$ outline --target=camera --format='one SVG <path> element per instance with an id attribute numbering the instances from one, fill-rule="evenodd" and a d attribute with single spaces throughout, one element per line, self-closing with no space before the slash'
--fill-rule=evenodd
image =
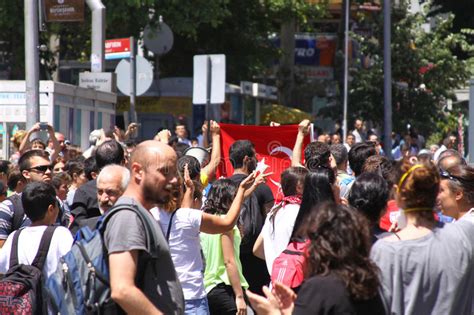
<path id="1" fill-rule="evenodd" d="M 44 130 L 47 131 L 48 129 L 48 124 L 46 123 L 40 123 L 39 126 L 40 126 L 40 130 Z"/>

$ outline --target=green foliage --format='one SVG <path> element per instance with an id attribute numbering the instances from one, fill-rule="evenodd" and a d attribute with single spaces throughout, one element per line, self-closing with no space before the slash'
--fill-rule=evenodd
<path id="1" fill-rule="evenodd" d="M 473 47 L 469 44 L 465 33 L 452 33 L 453 16 L 449 15 L 447 19 L 439 19 L 437 27 L 429 33 L 422 30 L 421 25 L 426 22 L 426 17 L 419 15 L 410 15 L 403 7 L 398 9 L 392 9 L 392 94 L 393 120 L 394 130 L 402 131 L 408 123 L 416 127 L 422 134 L 429 135 L 440 127 L 436 124 L 443 120 L 441 112 L 447 98 L 454 99 L 453 90 L 464 86 L 471 73 L 467 61 L 458 59 L 452 51 L 459 50 L 466 52 L 472 52 Z M 349 109 L 353 117 L 360 116 L 372 121 L 378 126 L 383 126 L 383 28 L 381 14 L 371 22 L 373 26 L 373 37 L 367 38 L 353 35 L 360 44 L 362 53 L 369 58 L 370 67 L 366 68 L 361 65 L 351 73 L 353 79 L 350 84 Z"/>

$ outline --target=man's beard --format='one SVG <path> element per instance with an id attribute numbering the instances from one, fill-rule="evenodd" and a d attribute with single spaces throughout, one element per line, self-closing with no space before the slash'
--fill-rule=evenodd
<path id="1" fill-rule="evenodd" d="M 171 184 L 166 185 L 163 189 L 168 191 L 168 193 L 164 193 L 160 194 L 156 192 L 155 187 L 155 185 L 149 185 L 145 184 L 143 188 L 143 196 L 146 202 L 147 202 L 154 205 L 159 204 L 164 204 L 169 202 L 172 196 L 171 195 L 171 191 L 173 187 Z"/>

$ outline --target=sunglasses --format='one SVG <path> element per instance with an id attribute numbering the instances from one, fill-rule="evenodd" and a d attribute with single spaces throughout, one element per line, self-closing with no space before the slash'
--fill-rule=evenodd
<path id="1" fill-rule="evenodd" d="M 29 168 L 30 172 L 32 170 L 34 170 L 38 172 L 44 173 L 48 170 L 52 171 L 53 170 L 53 166 L 51 165 L 41 165 L 43 166 L 38 166 Z"/>

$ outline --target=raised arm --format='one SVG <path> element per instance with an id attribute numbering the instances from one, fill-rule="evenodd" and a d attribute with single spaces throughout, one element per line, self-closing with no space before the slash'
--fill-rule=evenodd
<path id="1" fill-rule="evenodd" d="M 246 314 L 246 308 L 247 306 L 244 299 L 243 291 L 241 283 L 238 269 L 234 253 L 233 241 L 234 239 L 233 235 L 233 231 L 229 231 L 221 236 L 221 241 L 224 260 L 225 268 L 235 296 L 235 301 L 237 309 L 237 314 L 242 315 Z"/>
<path id="2" fill-rule="evenodd" d="M 36 123 L 28 130 L 20 145 L 19 150 L 20 154 L 23 154 L 29 146 L 30 142 L 29 138 L 33 132 L 36 132 L 40 130 L 40 123 Z"/>
<path id="3" fill-rule="evenodd" d="M 181 208 L 192 208 L 193 203 L 194 199 L 193 197 L 194 193 L 194 188 L 195 190 L 194 184 L 191 178 L 190 177 L 189 171 L 188 164 L 185 164 L 184 169 L 184 178 L 185 190 L 181 204 Z"/>
<path id="4" fill-rule="evenodd" d="M 217 122 L 210 120 L 210 129 L 212 140 L 212 146 L 211 157 L 210 161 L 207 166 L 206 166 L 200 171 L 207 175 L 210 178 L 214 176 L 221 159 L 221 155 L 220 132 L 220 128 Z"/>
<path id="5" fill-rule="evenodd" d="M 47 128 L 49 136 L 50 139 L 53 144 L 53 150 L 51 154 L 50 159 L 51 161 L 55 161 L 57 157 L 58 157 L 61 150 L 61 147 L 55 135 L 55 131 L 53 127 L 52 126 L 48 124 Z"/>
<path id="6" fill-rule="evenodd" d="M 200 230 L 202 232 L 210 234 L 217 234 L 225 232 L 233 228 L 239 216 L 242 204 L 246 194 L 247 194 L 247 191 L 253 191 L 257 186 L 265 181 L 265 178 L 270 174 L 261 174 L 257 177 L 255 171 L 240 183 L 237 193 L 232 203 L 228 212 L 225 216 L 219 216 L 206 213 L 202 212 L 202 218 Z"/>
<path id="7" fill-rule="evenodd" d="M 299 123 L 297 138 L 293 149 L 291 166 L 303 166 L 301 163 L 301 155 L 304 138 L 305 136 L 309 134 L 310 128 L 310 121 L 306 119 Z"/>

